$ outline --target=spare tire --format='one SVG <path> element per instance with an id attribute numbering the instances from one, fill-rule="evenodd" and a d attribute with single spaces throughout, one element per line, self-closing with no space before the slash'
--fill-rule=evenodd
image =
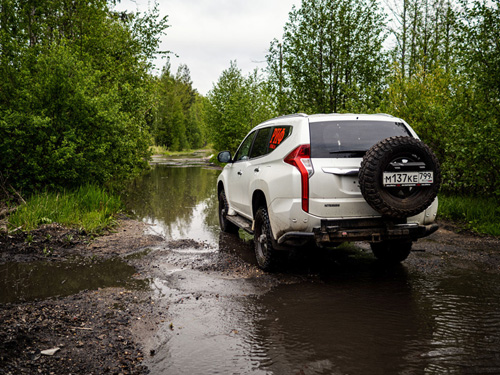
<path id="1" fill-rule="evenodd" d="M 403 136 L 386 138 L 374 145 L 363 157 L 359 174 L 360 189 L 366 201 L 377 211 L 384 216 L 392 218 L 401 219 L 415 215 L 423 211 L 431 205 L 437 195 L 440 186 L 441 178 L 440 164 L 433 152 L 426 144 L 415 138 Z"/>

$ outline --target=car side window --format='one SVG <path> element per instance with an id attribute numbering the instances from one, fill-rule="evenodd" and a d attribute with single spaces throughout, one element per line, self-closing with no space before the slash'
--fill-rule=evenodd
<path id="1" fill-rule="evenodd" d="M 250 150 L 254 139 L 256 134 L 256 130 L 247 136 L 241 144 L 239 148 L 236 153 L 234 160 L 236 161 L 247 160 L 249 159 Z"/>
<path id="2" fill-rule="evenodd" d="M 279 126 L 277 127 L 270 127 L 257 130 L 249 134 L 243 141 L 237 151 L 233 160 L 238 161 L 246 160 L 256 158 L 270 153 L 280 145 L 284 139 L 285 139 L 292 133 L 292 126 Z"/>
<path id="3" fill-rule="evenodd" d="M 265 155 L 269 152 L 269 141 L 271 134 L 272 127 L 267 127 L 269 128 L 264 128 L 259 130 L 256 136 L 254 144 L 252 148 L 251 154 L 251 158 L 254 158 Z"/>
<path id="4" fill-rule="evenodd" d="M 290 126 L 281 126 L 277 127 L 274 127 L 273 130 L 271 137 L 269 141 L 269 147 L 270 151 L 272 151 L 278 147 L 284 139 L 286 139 L 291 133 L 292 127 Z"/>

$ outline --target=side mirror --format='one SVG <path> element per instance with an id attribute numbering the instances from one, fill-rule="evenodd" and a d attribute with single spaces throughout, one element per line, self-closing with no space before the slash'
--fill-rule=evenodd
<path id="1" fill-rule="evenodd" d="M 231 153 L 228 151 L 223 151 L 218 154 L 217 158 L 220 163 L 228 163 L 232 161 L 231 157 Z"/>

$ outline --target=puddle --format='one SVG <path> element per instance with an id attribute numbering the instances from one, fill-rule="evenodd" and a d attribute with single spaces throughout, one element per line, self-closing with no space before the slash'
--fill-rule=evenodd
<path id="1" fill-rule="evenodd" d="M 219 230 L 217 211 L 218 201 L 216 195 L 215 188 L 217 177 L 220 171 L 196 167 L 173 168 L 166 165 L 158 165 L 141 178 L 136 180 L 129 189 L 124 199 L 128 209 L 137 217 L 150 225 L 151 232 L 163 236 L 167 240 L 190 239 L 211 244 L 218 244 Z"/>
<path id="2" fill-rule="evenodd" d="M 267 274 L 256 270 L 251 242 L 219 232 L 215 183 L 219 172 L 198 167 L 176 168 L 159 165 L 133 184 L 126 198 L 128 208 L 140 219 L 150 224 L 151 230 L 165 237 L 165 246 L 157 251 L 146 250 L 129 255 L 126 259 L 145 261 L 154 256 L 151 281 L 134 280 L 134 268 L 121 258 L 99 261 L 81 259 L 65 262 L 42 262 L 26 264 L 5 264 L 0 266 L 0 303 L 70 295 L 82 290 L 108 287 L 151 288 L 157 306 L 165 307 L 165 320 L 148 336 L 144 351 L 156 353 L 144 359 L 152 374 L 370 374 L 429 374 L 500 373 L 500 272 L 482 272 L 478 258 L 441 256 L 458 249 L 460 254 L 468 254 L 467 243 L 457 245 L 445 242 L 418 242 L 418 248 L 429 252 L 412 254 L 408 261 L 397 267 L 384 267 L 373 258 L 366 245 L 343 246 L 317 257 L 297 252 L 291 252 L 284 267 L 276 274 Z M 226 264 L 223 272 L 212 266 L 220 259 L 233 260 L 237 257 L 248 268 Z"/>
<path id="3" fill-rule="evenodd" d="M 81 258 L 68 261 L 56 262 L 7 263 L 0 266 L 0 303 L 24 302 L 53 297 L 62 297 L 78 293 L 83 290 L 94 290 L 107 287 L 145 288 L 149 285 L 148 281 L 134 279 L 135 269 L 120 258 L 95 261 Z"/>
<path id="4" fill-rule="evenodd" d="M 317 277 L 311 276 L 298 278 L 281 274 L 279 283 L 270 286 L 261 280 L 231 280 L 186 269 L 155 279 L 156 297 L 169 305 L 169 323 L 159 330 L 160 344 L 154 346 L 157 354 L 146 361 L 153 375 L 166 373 L 185 374 L 372 374 L 467 373 L 500 373 L 500 280 L 498 275 L 479 275 L 463 269 L 459 276 L 452 273 L 432 275 L 411 271 L 404 267 L 391 270 L 382 268 L 374 261 L 355 268 L 346 263 L 344 272 Z"/>
<path id="5" fill-rule="evenodd" d="M 168 318 L 146 345 L 146 351 L 154 350 L 156 355 L 144 359 L 152 374 L 335 374 L 429 374 L 500 373 L 500 276 L 498 272 L 482 273 L 478 265 L 466 258 L 449 259 L 440 255 L 455 250 L 455 244 L 418 242 L 417 249 L 433 251 L 416 253 L 400 267 L 388 268 L 377 262 L 366 245 L 352 245 L 340 247 L 325 255 L 314 257 L 297 252 L 290 255 L 285 266 L 276 274 L 223 272 L 207 271 L 197 266 L 217 262 L 217 254 L 233 254 L 254 270 L 255 261 L 250 242 L 219 232 L 215 183 L 219 172 L 200 168 L 172 168 L 158 164 L 148 175 L 136 182 L 129 196 L 128 206 L 156 232 L 162 234 L 171 246 L 154 258 L 158 266 L 151 285 L 156 303 L 168 308 Z M 188 246 L 191 240 L 208 246 Z M 460 252 L 467 253 L 467 244 L 463 243 Z"/>

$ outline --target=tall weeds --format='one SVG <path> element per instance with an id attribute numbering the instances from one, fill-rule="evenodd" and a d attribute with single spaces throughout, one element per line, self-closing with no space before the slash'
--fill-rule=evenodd
<path id="1" fill-rule="evenodd" d="M 494 198 L 472 197 L 448 196 L 440 195 L 438 213 L 440 218 L 448 219 L 462 224 L 468 229 L 481 234 L 487 234 L 495 236 L 500 236 L 500 203 Z"/>
<path id="2" fill-rule="evenodd" d="M 12 230 L 18 228 L 28 231 L 32 230 L 43 224 L 58 223 L 65 226 L 78 228 L 89 233 L 97 233 L 108 227 L 112 226 L 115 222 L 114 215 L 122 210 L 122 202 L 118 196 L 110 194 L 102 188 L 92 185 L 86 185 L 72 191 L 65 191 L 61 193 L 47 192 L 37 193 L 28 198 L 26 204 L 21 205 L 16 212 L 10 215 L 9 220 L 9 229 Z"/>

